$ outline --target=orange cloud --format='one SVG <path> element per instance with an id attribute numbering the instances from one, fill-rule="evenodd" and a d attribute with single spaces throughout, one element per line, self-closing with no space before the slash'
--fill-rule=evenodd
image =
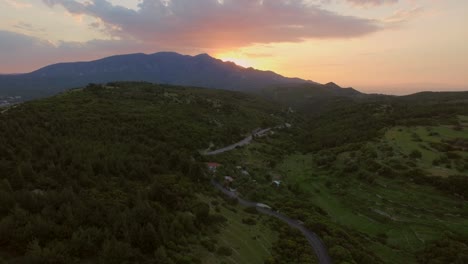
<path id="1" fill-rule="evenodd" d="M 143 0 L 139 5 L 138 10 L 112 5 L 108 0 L 91 0 L 85 3 L 72 0 L 42 0 L 50 6 L 60 5 L 66 8 L 72 14 L 84 14 L 98 18 L 107 26 L 109 34 L 123 38 L 131 38 L 160 45 L 171 46 L 182 45 L 186 47 L 211 48 L 215 47 L 230 48 L 246 46 L 257 43 L 300 42 L 306 39 L 319 38 L 347 38 L 363 36 L 382 29 L 382 25 L 378 21 L 351 16 L 343 16 L 324 9 L 317 5 L 308 4 L 304 1 L 268 0 L 202 0 L 198 1 L 188 0 L 177 0 L 165 1 Z"/>
<path id="2" fill-rule="evenodd" d="M 31 8 L 32 6 L 31 4 L 22 2 L 23 1 L 15 0 L 4 0 L 6 3 L 13 7 L 18 9 Z"/>

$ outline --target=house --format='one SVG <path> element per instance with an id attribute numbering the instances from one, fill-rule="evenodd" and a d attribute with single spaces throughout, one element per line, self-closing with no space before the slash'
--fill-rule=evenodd
<path id="1" fill-rule="evenodd" d="M 226 187 L 230 187 L 232 183 L 234 180 L 231 176 L 226 176 L 224 177 L 224 181 L 223 185 Z"/>
<path id="2" fill-rule="evenodd" d="M 256 206 L 260 208 L 269 209 L 271 210 L 271 207 L 265 204 L 261 203 L 257 203 Z"/>
<path id="3" fill-rule="evenodd" d="M 221 164 L 214 162 L 210 162 L 206 163 L 206 164 L 210 172 L 215 173 L 217 169 L 217 168 L 221 166 Z"/>
<path id="4" fill-rule="evenodd" d="M 231 183 L 235 180 L 230 176 L 225 176 L 224 179 L 225 182 Z"/>

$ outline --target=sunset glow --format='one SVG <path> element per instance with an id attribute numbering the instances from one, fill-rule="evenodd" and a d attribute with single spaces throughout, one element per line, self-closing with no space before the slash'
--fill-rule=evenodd
<path id="1" fill-rule="evenodd" d="M 255 63 L 255 61 L 246 57 L 241 57 L 219 54 L 221 55 L 215 55 L 215 57 L 223 61 L 228 62 L 232 62 L 236 64 L 245 68 L 249 68 L 250 67 L 254 68 L 258 68 Z"/>
<path id="2" fill-rule="evenodd" d="M 89 0 L 9 0 L 0 2 L 0 55 L 2 59 L 0 73 L 29 72 L 49 64 L 67 61 L 86 61 L 117 54 L 134 53 L 153 53 L 161 51 L 172 51 L 192 55 L 206 53 L 225 61 L 231 61 L 241 66 L 273 71 L 291 77 L 298 77 L 323 83 L 333 81 L 344 86 L 351 86 L 364 91 L 402 94 L 420 90 L 468 90 L 468 32 L 467 1 L 452 0 L 442 1 L 410 0 L 342 0 L 336 1 L 302 0 L 294 1 L 272 0 L 256 1 L 212 0 L 196 1 L 180 0 L 162 1 L 138 0 Z M 244 13 L 239 20 L 239 12 Z"/>

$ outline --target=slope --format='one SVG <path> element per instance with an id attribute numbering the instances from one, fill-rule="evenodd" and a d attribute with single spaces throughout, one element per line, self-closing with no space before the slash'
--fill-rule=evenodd
<path id="1" fill-rule="evenodd" d="M 423 93 L 405 97 L 383 97 L 358 100 L 335 105 L 318 115 L 307 116 L 293 123 L 290 129 L 277 131 L 267 137 L 257 138 L 250 145 L 216 157 L 216 162 L 233 164 L 226 169 L 225 175 L 237 175 L 231 186 L 248 199 L 259 200 L 290 216 L 302 220 L 305 226 L 318 233 L 323 239 L 335 263 L 465 263 L 468 255 L 467 203 L 468 175 L 466 142 L 467 138 L 468 92 L 454 93 Z M 242 166 L 249 174 L 236 173 L 236 165 Z"/>
<path id="2" fill-rule="evenodd" d="M 83 89 L 77 89 L 46 99 L 24 103 L 0 115 L 0 260 L 16 263 L 155 263 L 199 263 L 203 257 L 197 248 L 201 240 L 216 229 L 223 228 L 224 214 L 209 211 L 210 207 L 199 194 L 212 195 L 204 164 L 197 151 L 211 145 L 223 145 L 243 136 L 243 131 L 250 131 L 265 124 L 279 125 L 285 121 L 281 110 L 272 104 L 256 98 L 233 92 L 139 83 L 115 83 L 105 86 L 91 85 Z"/>

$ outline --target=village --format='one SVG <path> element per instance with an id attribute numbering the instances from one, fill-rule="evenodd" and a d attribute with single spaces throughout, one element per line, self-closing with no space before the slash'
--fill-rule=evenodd
<path id="1" fill-rule="evenodd" d="M 22 97 L 20 96 L 0 96 L 0 107 L 5 107 L 13 104 L 20 103 L 22 101 Z"/>
<path id="2" fill-rule="evenodd" d="M 218 162 L 211 161 L 205 163 L 213 180 L 222 187 L 236 197 L 239 197 L 239 189 L 245 188 L 244 190 L 258 187 L 260 183 L 263 186 L 268 186 L 268 184 L 273 188 L 278 189 L 282 187 L 282 178 L 281 174 L 273 171 L 267 172 L 267 174 L 260 178 L 256 178 L 256 174 L 249 171 L 249 166 L 246 164 L 229 164 L 231 163 L 222 164 Z M 244 139 L 232 145 L 211 151 L 212 152 L 206 151 L 202 154 L 206 156 L 211 156 L 225 153 L 250 144 L 256 139 L 263 138 L 275 135 L 275 130 L 288 129 L 292 127 L 288 122 L 274 127 L 263 129 L 259 128 L 253 131 Z M 256 207 L 261 207 L 271 209 L 271 207 L 261 203 L 257 203 Z M 262 182 L 257 182 L 258 180 Z"/>
<path id="3" fill-rule="evenodd" d="M 232 192 L 237 192 L 237 188 L 241 186 L 236 181 L 241 179 L 246 180 L 252 183 L 252 184 L 256 184 L 256 180 L 252 178 L 246 167 L 240 166 L 235 166 L 234 174 L 228 175 L 223 175 L 216 172 L 222 172 L 220 173 L 227 171 L 221 169 L 223 165 L 219 163 L 213 162 L 208 162 L 206 164 L 210 173 L 211 173 L 218 182 L 222 184 L 222 186 Z M 274 187 L 279 188 L 281 185 L 281 177 L 280 174 L 270 173 L 272 178 L 271 185 Z"/>

